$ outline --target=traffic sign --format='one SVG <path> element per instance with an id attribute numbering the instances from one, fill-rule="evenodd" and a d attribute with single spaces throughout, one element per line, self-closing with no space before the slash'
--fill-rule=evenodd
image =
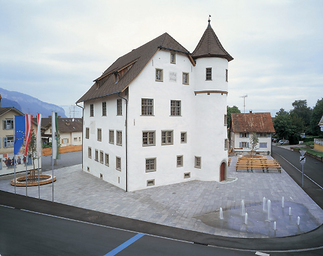
<path id="1" fill-rule="evenodd" d="M 299 151 L 302 156 L 304 156 L 306 152 L 306 150 L 301 150 Z"/>
<path id="2" fill-rule="evenodd" d="M 303 164 L 306 162 L 306 157 L 304 156 L 300 156 L 300 163 Z"/>

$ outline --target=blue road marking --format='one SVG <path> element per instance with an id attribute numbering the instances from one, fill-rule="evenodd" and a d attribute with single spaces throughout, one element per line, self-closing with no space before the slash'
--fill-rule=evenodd
<path id="1" fill-rule="evenodd" d="M 144 236 L 144 234 L 138 233 L 138 234 L 128 240 L 114 249 L 108 253 L 103 256 L 113 256 L 115 255 L 126 248 L 127 247 L 139 239 L 143 236 Z"/>

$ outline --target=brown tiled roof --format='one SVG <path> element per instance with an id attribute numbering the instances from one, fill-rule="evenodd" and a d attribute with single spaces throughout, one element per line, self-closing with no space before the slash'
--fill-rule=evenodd
<path id="1" fill-rule="evenodd" d="M 231 113 L 232 126 L 232 130 L 234 133 L 241 132 L 251 132 L 274 133 L 275 131 L 270 113 Z"/>
<path id="2" fill-rule="evenodd" d="M 119 58 L 105 71 L 103 73 L 100 77 L 95 80 L 96 82 L 76 103 L 87 101 L 93 99 L 98 98 L 117 93 L 122 92 L 127 88 L 130 84 L 140 73 L 158 50 L 162 49 L 166 50 L 175 51 L 181 52 L 185 54 L 190 55 L 189 51 L 188 51 L 167 33 L 165 33 L 160 36 Z M 115 81 L 115 73 L 123 69 L 129 67 L 125 74 L 121 77 L 117 83 Z"/>
<path id="3" fill-rule="evenodd" d="M 0 116 L 1 116 L 5 114 L 10 111 L 15 111 L 19 116 L 23 116 L 24 114 L 20 111 L 14 107 L 0 107 Z"/>
<path id="4" fill-rule="evenodd" d="M 233 58 L 224 48 L 220 42 L 209 22 L 208 26 L 203 35 L 194 51 L 193 50 L 192 57 L 195 59 L 203 57 L 215 57 L 224 58 L 228 60 L 229 61 L 233 60 Z"/>
<path id="5" fill-rule="evenodd" d="M 59 118 L 57 119 L 58 125 L 58 129 L 60 133 L 81 132 L 82 132 L 83 127 L 82 122 L 82 118 Z M 51 117 L 47 117 L 49 118 L 42 118 L 42 127 L 44 127 L 47 129 L 51 127 Z"/>

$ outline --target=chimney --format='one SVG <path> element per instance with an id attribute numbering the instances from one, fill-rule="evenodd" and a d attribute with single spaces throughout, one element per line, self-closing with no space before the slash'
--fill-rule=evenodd
<path id="1" fill-rule="evenodd" d="M 249 113 L 252 113 L 252 110 L 250 110 Z"/>

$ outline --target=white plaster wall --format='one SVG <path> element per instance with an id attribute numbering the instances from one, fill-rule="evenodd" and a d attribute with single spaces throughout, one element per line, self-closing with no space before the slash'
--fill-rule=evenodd
<path id="1" fill-rule="evenodd" d="M 257 148 L 256 152 L 261 152 L 265 153 L 269 151 L 271 154 L 271 134 L 270 137 L 258 137 L 259 142 L 258 143 L 256 148 Z M 242 142 L 248 142 L 250 146 L 250 137 L 251 135 L 249 133 L 249 138 L 240 138 L 240 133 L 234 133 L 233 138 L 234 136 L 234 150 L 244 152 L 249 152 L 252 150 L 249 148 L 242 148 L 242 150 L 239 146 L 241 141 Z M 264 142 L 265 143 L 267 143 L 267 148 L 259 148 L 259 144 Z"/>
<path id="2" fill-rule="evenodd" d="M 125 145 L 126 141 L 125 136 L 125 123 L 126 105 L 124 100 L 122 100 L 123 110 L 122 116 L 117 116 L 117 99 L 119 98 L 116 94 L 99 99 L 90 101 L 84 104 L 84 119 L 83 132 L 84 136 L 83 143 L 83 169 L 86 173 L 89 166 L 90 173 L 97 177 L 101 174 L 103 175 L 103 180 L 110 182 L 110 183 L 123 189 L 126 189 L 126 162 Z M 105 159 L 103 159 L 103 165 L 100 161 L 100 151 L 102 150 L 105 158 L 105 153 L 109 154 L 109 166 L 105 166 Z M 116 145 L 116 131 L 118 130 L 122 131 L 122 146 Z M 102 116 L 102 102 L 106 100 L 107 106 L 107 116 Z M 114 144 L 109 144 L 109 129 L 114 130 Z M 121 157 L 121 171 L 116 169 L 116 156 Z M 102 128 L 102 142 L 97 141 L 97 129 Z M 94 103 L 94 117 L 90 117 L 90 104 Z M 90 128 L 90 135 L 89 139 L 85 139 L 86 127 Z M 88 159 L 88 147 L 92 147 L 92 158 Z M 97 149 L 99 153 L 99 161 L 95 161 L 95 149 Z"/>

